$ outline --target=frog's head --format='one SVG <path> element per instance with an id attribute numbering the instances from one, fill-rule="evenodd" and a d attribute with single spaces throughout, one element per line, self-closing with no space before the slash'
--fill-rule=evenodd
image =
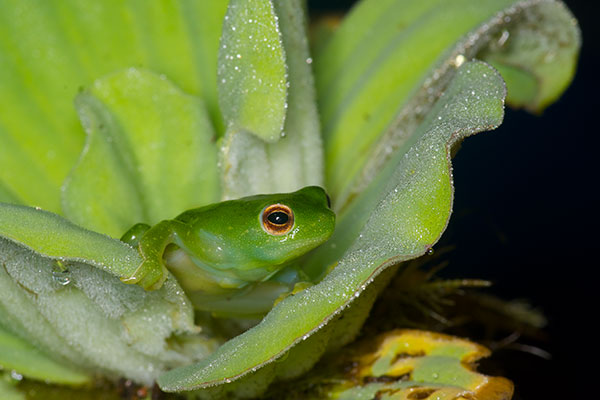
<path id="1" fill-rule="evenodd" d="M 198 221 L 198 234 L 212 244 L 204 249 L 203 259 L 214 269 L 246 282 L 263 281 L 290 262 L 323 243 L 332 235 L 335 225 L 335 214 L 331 211 L 329 198 L 321 187 L 311 186 L 291 193 L 258 195 L 220 203 L 211 207 L 210 211 L 204 214 L 202 221 Z"/>
<path id="2" fill-rule="evenodd" d="M 261 241 L 264 252 L 263 256 L 265 260 L 272 263 L 278 260 L 286 261 L 297 257 L 325 242 L 331 235 L 335 227 L 335 215 L 331 209 L 330 199 L 323 189 L 317 186 L 310 186 L 293 193 L 256 196 L 257 206 L 261 208 L 257 216 L 257 222 L 264 233 Z"/>

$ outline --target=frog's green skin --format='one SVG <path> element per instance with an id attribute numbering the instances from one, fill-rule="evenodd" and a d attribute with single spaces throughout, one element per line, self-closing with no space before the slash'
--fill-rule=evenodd
<path id="1" fill-rule="evenodd" d="M 146 289 L 157 289 L 165 281 L 167 269 L 175 276 L 196 307 L 210 311 L 237 308 L 232 299 L 242 293 L 248 299 L 262 300 L 280 295 L 282 285 L 277 285 L 277 281 L 288 282 L 299 279 L 293 272 L 279 272 L 292 261 L 326 241 L 333 232 L 335 224 L 335 214 L 330 210 L 328 197 L 321 187 L 311 186 L 292 193 L 259 195 L 213 204 L 184 212 L 172 220 L 165 220 L 152 227 L 144 224 L 136 224 L 120 239 L 138 247 L 143 261 L 132 276 L 123 278 L 124 282 L 138 284 Z M 270 234 L 263 228 L 262 216 L 264 208 L 274 204 L 284 204 L 294 212 L 294 223 L 288 233 L 281 235 Z M 249 306 L 254 312 L 264 306 Z M 263 296 L 265 290 L 271 295 Z"/>

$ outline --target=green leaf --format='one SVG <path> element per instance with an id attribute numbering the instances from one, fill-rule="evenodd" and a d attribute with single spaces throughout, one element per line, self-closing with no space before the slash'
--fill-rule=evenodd
<path id="1" fill-rule="evenodd" d="M 214 125 L 221 131 L 222 123 L 217 104 L 216 77 L 218 43 L 227 0 L 158 2 L 109 0 L 91 3 L 77 0 L 52 1 L 8 0 L 3 2 L 0 17 L 0 128 L 0 188 L 0 199 L 38 206 L 51 211 L 60 212 L 60 187 L 79 156 L 85 139 L 72 103 L 80 88 L 107 74 L 133 66 L 149 69 L 166 76 L 185 92 L 200 96 L 204 101 Z M 2 195 L 6 189 L 13 197 Z"/>
<path id="2" fill-rule="evenodd" d="M 0 236 L 19 244 L 25 246 L 35 252 L 51 258 L 68 262 L 73 261 L 82 261 L 118 276 L 130 276 L 137 268 L 141 262 L 138 252 L 123 242 L 112 239 L 102 234 L 86 230 L 55 214 L 43 210 L 20 206 L 0 204 Z"/>
<path id="3" fill-rule="evenodd" d="M 9 382 L 4 381 L 0 374 L 0 394 L 3 400 L 25 400 L 26 398 L 24 394 L 19 391 Z"/>
<path id="4" fill-rule="evenodd" d="M 285 57 L 275 10 L 270 0 L 230 0 L 224 22 L 218 61 L 218 84 L 219 102 L 229 134 L 234 135 L 240 132 L 252 133 L 262 140 L 273 143 L 280 139 L 284 124 L 287 104 L 287 86 Z"/>
<path id="5" fill-rule="evenodd" d="M 488 47 L 481 52 L 478 56 L 499 70 L 506 82 L 508 90 L 507 103 L 514 107 L 522 107 L 534 112 L 541 112 L 562 94 L 573 78 L 581 44 L 581 34 L 576 21 L 571 13 L 561 2 L 543 1 L 530 8 L 523 2 L 524 9 L 519 12 L 508 13 L 504 18 L 507 23 L 494 35 Z"/>
<path id="6" fill-rule="evenodd" d="M 290 192 L 309 185 L 323 186 L 323 155 L 318 113 L 315 101 L 314 83 L 310 66 L 311 62 L 305 30 L 304 11 L 300 0 L 283 1 L 277 0 L 273 2 L 278 18 L 281 37 L 285 50 L 289 85 L 284 130 L 285 135 L 276 143 L 268 143 L 245 131 L 227 134 L 223 142 L 221 160 L 223 175 L 224 198 L 236 198 L 259 193 Z M 264 112 L 258 112 L 257 116 L 263 117 Z"/>
<path id="7" fill-rule="evenodd" d="M 481 79 L 481 87 L 477 88 L 468 82 L 463 86 L 454 82 L 446 89 L 443 97 L 434 105 L 421 125 L 414 131 L 410 141 L 404 143 L 379 174 L 338 218 L 334 234 L 326 244 L 312 253 L 306 262 L 306 271 L 314 280 L 323 274 L 323 266 L 330 265 L 343 256 L 349 246 L 353 246 L 357 237 L 379 248 L 377 235 L 406 238 L 400 254 L 412 253 L 418 256 L 445 228 L 446 223 L 440 216 L 451 212 L 452 197 L 450 184 L 442 184 L 448 177 L 447 173 L 435 175 L 434 168 L 441 169 L 447 158 L 438 152 L 443 151 L 439 145 L 432 142 L 432 132 L 436 132 L 451 143 L 473 133 L 497 127 L 502 122 L 504 90 L 498 84 L 487 81 L 487 77 L 498 76 L 495 72 L 482 70 L 481 64 L 474 64 L 480 76 L 463 73 L 462 80 Z M 391 192 L 395 193 L 396 201 L 404 202 L 404 207 L 388 206 L 388 211 L 378 216 L 378 222 L 374 221 L 373 210 L 379 207 L 382 197 Z M 381 228 L 370 241 L 364 237 L 366 224 Z M 409 163 L 410 156 L 424 164 Z M 402 221 L 402 223 L 390 223 L 390 221 Z"/>
<path id="8" fill-rule="evenodd" d="M 79 95 L 76 102 L 82 123 L 88 135 L 88 140 L 79 161 L 65 183 L 63 190 L 63 208 L 67 217 L 84 227 L 119 238 L 132 225 L 139 222 L 154 224 L 161 220 L 174 217 L 184 210 L 218 201 L 220 192 L 215 135 L 203 104 L 198 98 L 184 94 L 163 76 L 147 71 L 131 68 L 97 80 L 88 91 Z"/>
<path id="9" fill-rule="evenodd" d="M 310 370 L 325 352 L 331 353 L 354 339 L 360 330 L 377 296 L 387 284 L 398 268 L 393 267 L 385 270 L 361 293 L 360 297 L 351 303 L 342 313 L 338 314 L 318 331 L 311 335 L 306 335 L 292 348 L 279 359 L 274 362 L 266 364 L 240 379 L 226 380 L 227 384 L 213 386 L 192 392 L 200 399 L 211 399 L 259 398 L 273 381 L 287 382 Z M 299 316 L 294 316 L 293 322 Z"/>
<path id="10" fill-rule="evenodd" d="M 15 204 L 20 204 L 21 202 L 15 195 L 0 182 L 0 202 L 3 202 Z"/>
<path id="11" fill-rule="evenodd" d="M 266 316 L 260 324 L 222 345 L 216 352 L 199 363 L 170 371 L 160 377 L 158 383 L 165 391 L 179 391 L 208 387 L 235 380 L 275 360 L 294 345 L 309 337 L 350 304 L 383 269 L 400 261 L 420 256 L 438 240 L 446 225 L 451 211 L 453 189 L 451 180 L 450 151 L 452 144 L 470 134 L 497 126 L 502 121 L 505 90 L 503 81 L 495 71 L 483 63 L 469 63 L 462 66 L 428 117 L 420 127 L 413 144 L 397 154 L 386 178 L 372 190 L 367 190 L 363 201 L 373 204 L 357 224 L 352 226 L 353 232 L 344 240 L 346 249 L 337 266 L 320 283 L 282 301 Z"/>
<path id="12" fill-rule="evenodd" d="M 533 78 L 541 80 L 532 107 L 555 99 L 571 79 L 579 44 L 578 31 L 570 14 L 559 1 L 545 0 L 536 2 L 512 0 L 453 1 L 429 0 L 410 2 L 399 0 L 366 0 L 359 3 L 345 19 L 339 29 L 315 57 L 315 75 L 325 143 L 326 169 L 326 185 L 333 199 L 336 210 L 341 210 L 368 185 L 396 149 L 408 141 L 455 70 L 455 66 L 475 57 L 488 44 L 490 49 L 480 55 L 491 62 L 516 60 Z M 505 45 L 498 48 L 495 33 L 505 30 L 513 35 Z M 514 90 L 517 97 L 523 98 L 517 81 L 509 81 L 509 93 Z"/>
<path id="13" fill-rule="evenodd" d="M 61 384 L 79 385 L 91 382 L 91 376 L 82 371 L 73 368 L 57 362 L 27 342 L 9 332 L 0 325 L 0 366 L 6 370 L 16 370 L 22 375 L 28 378 Z"/>
<path id="14" fill-rule="evenodd" d="M 183 335 L 197 333 L 193 320 L 193 310 L 177 281 L 170 276 L 160 290 L 147 292 L 136 285 L 125 285 L 118 278 L 135 270 L 141 261 L 137 252 L 126 244 L 97 233 L 85 230 L 54 214 L 22 206 L 0 204 L 0 324 L 11 327 L 13 332 L 45 353 L 57 358 L 67 365 L 113 378 L 124 377 L 148 384 L 167 368 L 192 362 L 212 351 L 217 344 L 214 340 L 198 336 L 202 343 L 192 349 L 185 346 L 172 348 L 169 339 L 176 333 Z"/>

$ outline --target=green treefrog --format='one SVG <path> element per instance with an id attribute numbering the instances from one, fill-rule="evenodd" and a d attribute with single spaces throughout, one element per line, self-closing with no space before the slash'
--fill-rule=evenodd
<path id="1" fill-rule="evenodd" d="M 176 278 L 197 309 L 221 313 L 246 315 L 265 313 L 273 304 L 273 299 L 290 290 L 289 285 L 302 280 L 297 270 L 285 267 L 302 255 L 326 241 L 332 235 L 335 225 L 335 215 L 330 209 L 329 199 L 324 190 L 316 186 L 309 186 L 292 193 L 257 195 L 213 204 L 187 211 L 171 220 L 165 220 L 152 227 L 145 224 L 136 224 L 122 236 L 121 240 L 138 248 L 143 261 L 131 277 L 121 278 L 125 283 L 136 283 L 147 289 L 156 289 L 163 284 L 168 269 Z"/>

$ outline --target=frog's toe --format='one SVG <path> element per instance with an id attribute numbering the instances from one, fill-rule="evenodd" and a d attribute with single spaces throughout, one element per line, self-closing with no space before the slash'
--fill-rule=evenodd
<path id="1" fill-rule="evenodd" d="M 162 286 L 167 277 L 167 270 L 163 265 L 144 262 L 129 276 L 125 277 L 121 277 L 121 281 L 128 284 L 136 284 L 147 290 L 157 290 Z"/>

